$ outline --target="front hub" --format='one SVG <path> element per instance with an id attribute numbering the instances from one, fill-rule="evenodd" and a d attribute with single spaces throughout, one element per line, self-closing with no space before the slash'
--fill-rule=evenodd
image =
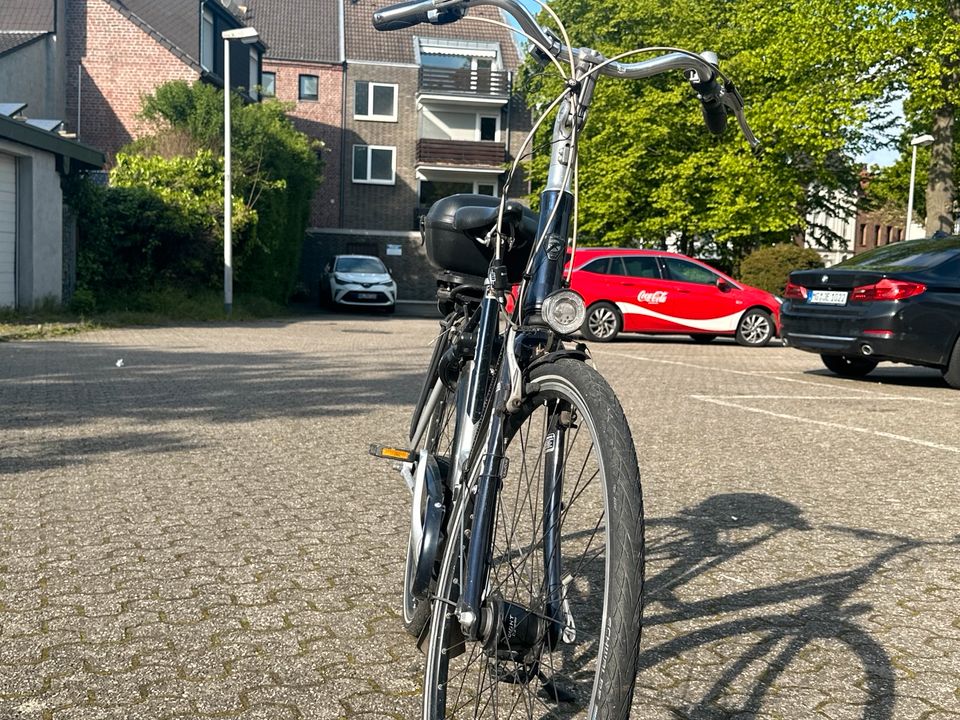
<path id="1" fill-rule="evenodd" d="M 537 612 L 518 604 L 495 598 L 485 603 L 481 616 L 480 634 L 485 652 L 490 656 L 502 660 L 521 662 L 535 660 L 546 637 L 547 623 L 542 612 Z"/>

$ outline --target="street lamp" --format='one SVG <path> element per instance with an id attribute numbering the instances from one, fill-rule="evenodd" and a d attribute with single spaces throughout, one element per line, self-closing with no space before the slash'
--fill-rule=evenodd
<path id="1" fill-rule="evenodd" d="M 224 43 L 224 309 L 227 316 L 232 315 L 233 293 L 232 247 L 232 191 L 231 156 L 231 116 L 230 45 L 231 40 L 237 40 L 247 45 L 255 43 L 259 40 L 259 33 L 252 27 L 242 27 L 221 32 Z"/>
<path id="2" fill-rule="evenodd" d="M 926 146 L 934 142 L 934 137 L 929 134 L 914 136 L 911 142 L 912 150 L 912 158 L 908 199 L 908 203 L 905 232 L 905 240 L 911 240 L 910 234 L 912 225 L 912 217 L 914 198 L 915 172 L 916 168 L 917 147 Z"/>

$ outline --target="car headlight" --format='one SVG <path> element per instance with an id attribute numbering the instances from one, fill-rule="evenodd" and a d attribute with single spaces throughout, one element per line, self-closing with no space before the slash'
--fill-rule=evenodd
<path id="1" fill-rule="evenodd" d="M 348 282 L 342 278 L 335 274 L 333 276 L 333 280 L 335 284 L 342 285 L 348 284 Z"/>

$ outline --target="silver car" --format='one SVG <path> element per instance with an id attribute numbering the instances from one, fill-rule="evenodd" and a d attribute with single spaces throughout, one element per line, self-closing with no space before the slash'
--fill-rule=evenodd
<path id="1" fill-rule="evenodd" d="M 366 306 L 379 308 L 390 314 L 395 310 L 397 287 L 389 271 L 378 257 L 365 255 L 337 255 L 327 264 L 321 277 L 321 302 L 333 307 L 342 306 Z"/>

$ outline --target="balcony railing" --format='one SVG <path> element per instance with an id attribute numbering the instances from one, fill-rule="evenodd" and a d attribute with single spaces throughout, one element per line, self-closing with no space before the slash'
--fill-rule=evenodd
<path id="1" fill-rule="evenodd" d="M 416 156 L 416 164 L 431 165 L 446 165 L 484 167 L 500 167 L 505 161 L 505 144 L 500 142 L 484 141 L 462 141 L 431 139 L 424 138 L 417 141 Z"/>
<path id="2" fill-rule="evenodd" d="M 505 98 L 510 96 L 510 76 L 508 72 L 483 69 L 472 70 L 468 69 L 454 69 L 427 67 L 421 67 L 419 73 L 419 89 L 421 93 L 427 93 L 482 96 Z"/>

